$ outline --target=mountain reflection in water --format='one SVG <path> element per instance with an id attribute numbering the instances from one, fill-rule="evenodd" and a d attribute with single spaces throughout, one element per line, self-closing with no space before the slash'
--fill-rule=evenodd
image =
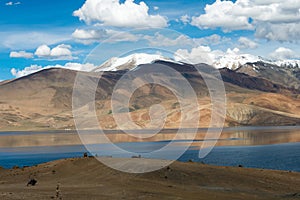
<path id="1" fill-rule="evenodd" d="M 85 139 L 85 144 L 101 144 L 110 141 L 113 143 L 140 142 L 149 142 L 172 141 L 176 138 L 175 142 L 179 145 L 184 145 L 185 143 L 193 141 L 192 146 L 200 146 L 205 138 L 206 134 L 206 129 L 199 129 L 195 136 L 189 129 L 183 129 L 178 135 L 176 129 L 165 129 L 152 136 L 153 130 L 134 130 L 128 131 L 130 134 L 115 130 L 107 130 L 104 135 L 96 131 L 86 131 L 80 136 Z M 219 138 L 210 139 L 217 141 L 216 146 L 241 146 L 262 145 L 286 143 L 300 142 L 300 129 L 299 125 L 294 127 L 247 127 L 225 128 Z M 9 147 L 19 147 L 42 146 L 53 146 L 74 145 L 78 145 L 82 144 L 79 136 L 76 131 L 51 131 L 47 132 L 0 132 L 0 148 Z M 142 135 L 143 139 L 138 138 Z"/>

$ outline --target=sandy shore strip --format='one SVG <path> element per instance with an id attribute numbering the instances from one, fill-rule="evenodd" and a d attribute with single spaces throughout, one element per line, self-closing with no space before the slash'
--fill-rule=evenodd
<path id="1" fill-rule="evenodd" d="M 214 166 L 191 162 L 187 163 L 175 162 L 169 166 L 155 172 L 140 174 L 132 174 L 120 172 L 107 167 L 94 158 L 73 158 L 55 161 L 36 166 L 19 169 L 0 169 L 0 200 L 17 199 L 35 199 L 39 200 L 48 199 L 68 199 L 72 200 L 81 199 L 117 199 L 173 199 L 193 199 L 197 200 L 224 199 L 241 199 L 245 200 L 250 199 L 268 200 L 281 199 L 300 199 L 300 173 L 294 172 L 244 168 L 240 167 L 224 167 Z M 30 178 L 36 179 L 38 183 L 34 186 L 25 186 Z M 133 158 L 136 163 L 145 162 L 145 159 L 139 158 Z M 156 160 L 147 160 L 148 163 L 156 164 L 161 161 Z M 109 159 L 119 159 L 117 158 L 106 158 Z"/>

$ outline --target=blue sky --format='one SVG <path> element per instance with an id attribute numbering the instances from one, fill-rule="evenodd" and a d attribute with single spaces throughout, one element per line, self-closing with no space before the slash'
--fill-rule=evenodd
<path id="1" fill-rule="evenodd" d="M 300 33 L 300 1 L 288 0 L 284 4 L 277 0 L 269 0 L 267 5 L 257 0 L 243 0 L 232 1 L 210 0 L 203 1 L 197 0 L 184 1 L 180 0 L 167 1 L 159 0 L 146 0 L 142 1 L 124 0 L 120 1 L 100 0 L 74 0 L 70 1 L 64 0 L 41 1 L 37 0 L 0 0 L 0 80 L 4 80 L 22 76 L 45 67 L 64 66 L 68 63 L 84 63 L 87 55 L 98 45 L 107 42 L 102 48 L 103 61 L 121 51 L 112 51 L 121 45 L 127 44 L 127 49 L 141 47 L 146 43 L 150 47 L 154 45 L 162 47 L 174 52 L 179 49 L 186 49 L 190 56 L 196 56 L 191 51 L 198 52 L 200 48 L 209 47 L 208 54 L 214 54 L 222 52 L 226 53 L 228 49 L 239 48 L 239 54 L 249 53 L 273 59 L 277 58 L 284 59 L 299 59 L 300 51 L 299 45 Z M 120 35 L 112 41 L 106 42 L 113 35 Z M 136 28 L 146 28 L 146 30 L 138 31 L 130 31 Z M 162 40 L 159 45 L 154 42 L 158 40 Z M 289 1 L 293 2 L 289 8 Z"/>

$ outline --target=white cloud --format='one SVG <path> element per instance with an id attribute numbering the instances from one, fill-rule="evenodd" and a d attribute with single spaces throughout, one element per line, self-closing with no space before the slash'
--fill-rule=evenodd
<path id="1" fill-rule="evenodd" d="M 274 52 L 270 53 L 270 58 L 277 60 L 279 60 L 292 59 L 296 57 L 296 53 L 292 50 L 284 47 L 281 47 L 277 48 Z"/>
<path id="2" fill-rule="evenodd" d="M 60 44 L 51 49 L 49 46 L 44 44 L 45 45 L 40 45 L 36 50 L 34 54 L 30 52 L 22 51 L 13 51 L 10 53 L 10 57 L 13 58 L 32 58 L 35 56 L 34 55 L 38 57 L 39 58 L 55 60 L 71 60 L 76 59 L 76 58 L 72 56 L 71 48 L 73 48 L 70 45 Z"/>
<path id="3" fill-rule="evenodd" d="M 246 16 L 240 15 L 236 15 L 236 10 L 240 9 L 238 5 L 237 4 L 230 1 L 223 1 L 217 0 L 216 2 L 211 5 L 206 5 L 205 10 L 205 14 L 201 15 L 197 17 L 192 17 L 192 19 L 191 24 L 200 28 L 204 28 L 204 29 L 221 27 L 226 31 L 234 30 L 247 29 L 245 30 L 253 29 L 253 27 L 249 22 L 249 18 Z M 241 0 L 237 0 L 238 3 Z"/>
<path id="4" fill-rule="evenodd" d="M 109 30 L 100 29 L 96 30 L 91 29 L 87 30 L 81 29 L 77 29 L 73 32 L 72 36 L 76 41 L 85 44 L 90 44 L 92 43 L 104 41 L 114 43 L 112 42 L 131 41 L 137 41 L 139 37 L 140 36 L 136 35 L 126 32 L 111 30 L 107 29 Z"/>
<path id="5" fill-rule="evenodd" d="M 274 0 L 263 1 L 253 0 L 238 0 L 234 3 L 231 1 L 225 1 L 217 0 L 214 3 L 205 7 L 205 13 L 193 18 L 191 24 L 200 28 L 221 28 L 225 31 L 255 29 L 257 37 L 265 38 L 270 40 L 291 41 L 299 40 L 300 36 L 300 13 L 300 0 L 288 0 L 284 1 Z"/>
<path id="6" fill-rule="evenodd" d="M 199 63 L 213 64 L 213 63 L 216 58 L 216 56 L 220 54 L 222 52 L 218 51 L 213 51 L 207 46 L 201 46 L 193 48 L 189 51 L 186 49 L 179 49 L 175 52 L 174 57 L 175 60 L 177 61 L 181 61 L 183 62 L 196 64 Z"/>
<path id="7" fill-rule="evenodd" d="M 46 57 L 50 56 L 51 52 L 50 46 L 49 48 L 47 45 L 42 45 L 40 46 L 36 49 L 35 54 L 36 55 L 39 57 Z"/>
<path id="8" fill-rule="evenodd" d="M 239 48 L 246 49 L 250 49 L 248 48 L 253 49 L 254 49 L 258 47 L 258 44 L 255 42 L 245 37 L 240 37 L 238 41 L 239 43 Z"/>
<path id="9" fill-rule="evenodd" d="M 40 58 L 54 59 L 61 60 L 71 60 L 75 58 L 73 56 L 72 58 L 71 46 L 69 45 L 61 44 L 51 49 L 50 47 L 46 45 L 42 45 L 37 48 L 34 54 Z"/>
<path id="10" fill-rule="evenodd" d="M 8 2 L 4 4 L 7 6 L 12 6 L 13 4 L 13 2 Z"/>
<path id="11" fill-rule="evenodd" d="M 143 1 L 137 4 L 132 0 L 127 0 L 123 3 L 120 3 L 119 0 L 87 0 L 80 9 L 74 11 L 73 15 L 79 17 L 79 19 L 84 21 L 88 24 L 94 22 L 102 24 L 106 26 L 124 27 L 139 28 L 152 28 L 167 27 L 167 19 L 159 15 L 152 15 L 148 14 L 149 8 Z"/>
<path id="12" fill-rule="evenodd" d="M 31 74 L 41 70 L 42 68 L 42 67 L 37 65 L 33 65 L 29 67 L 26 67 L 22 70 L 18 70 L 14 68 L 11 69 L 11 74 L 17 78 Z"/>
<path id="13" fill-rule="evenodd" d="M 154 6 L 153 9 L 155 10 L 159 10 L 159 7 L 158 6 Z"/>
<path id="14" fill-rule="evenodd" d="M 100 40 L 105 38 L 106 34 L 107 34 L 105 30 L 87 30 L 81 29 L 77 29 L 72 33 L 72 37 L 79 40 Z"/>
<path id="15" fill-rule="evenodd" d="M 51 50 L 50 56 L 53 57 L 67 57 L 72 58 L 72 52 L 70 51 L 71 47 L 70 45 L 66 45 L 62 44 L 60 45 L 59 45 L 55 47 Z"/>
<path id="16" fill-rule="evenodd" d="M 33 53 L 28 52 L 24 51 L 17 51 L 19 52 L 15 51 L 11 51 L 13 52 L 10 52 L 10 57 L 13 58 L 33 58 Z"/>
<path id="17" fill-rule="evenodd" d="M 13 2 L 11 1 L 4 4 L 7 6 L 20 5 L 22 3 L 20 2 Z"/>
<path id="18" fill-rule="evenodd" d="M 50 65 L 44 66 L 36 65 L 32 65 L 21 70 L 13 68 L 11 70 L 11 74 L 17 78 L 21 77 L 26 76 L 33 73 L 46 69 L 53 68 L 61 68 L 73 70 L 80 71 L 90 71 L 96 68 L 97 66 L 94 65 L 89 63 L 84 64 L 78 63 L 69 62 L 64 65 Z"/>
<path id="19" fill-rule="evenodd" d="M 189 23 L 190 21 L 190 17 L 188 15 L 185 15 L 181 16 L 180 20 L 185 24 Z"/>
<path id="20" fill-rule="evenodd" d="M 265 23 L 257 25 L 255 36 L 259 38 L 264 38 L 268 40 L 274 40 L 282 42 L 287 42 L 285 41 L 291 42 L 300 40 L 300 21 L 299 23 L 295 23 L 277 24 Z"/>

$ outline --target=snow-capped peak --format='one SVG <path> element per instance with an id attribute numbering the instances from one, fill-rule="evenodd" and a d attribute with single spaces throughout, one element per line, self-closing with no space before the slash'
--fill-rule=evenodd
<path id="1" fill-rule="evenodd" d="M 217 68 L 224 68 L 235 69 L 245 64 L 250 62 L 254 62 L 261 61 L 261 59 L 260 57 L 248 54 L 226 54 L 224 55 L 219 57 L 214 61 L 213 66 Z"/>
<path id="2" fill-rule="evenodd" d="M 174 60 L 167 58 L 163 57 L 162 55 L 154 54 L 139 53 L 135 53 L 128 56 L 117 58 L 119 57 L 114 57 L 110 59 L 104 63 L 99 67 L 98 71 L 114 71 L 127 69 L 132 70 L 136 68 L 138 66 L 142 64 L 150 64 L 157 60 L 161 60 L 166 61 L 175 62 Z"/>
<path id="3" fill-rule="evenodd" d="M 262 60 L 262 58 L 258 56 L 256 56 L 249 54 L 241 54 L 239 49 L 238 48 L 232 49 L 234 50 L 229 49 L 225 52 L 223 52 L 217 55 L 215 55 L 215 59 L 212 65 L 217 68 L 226 68 L 233 69 L 233 70 L 247 63 L 251 63 L 256 62 Z"/>
<path id="4" fill-rule="evenodd" d="M 233 70 L 238 68 L 248 63 L 262 62 L 266 63 L 283 67 L 291 67 L 295 68 L 296 67 L 300 67 L 300 60 L 270 60 L 262 57 L 249 54 L 239 54 L 239 51 L 235 50 L 231 50 L 229 49 L 225 54 L 219 55 L 215 57 L 215 61 L 213 62 L 213 66 L 217 68 L 228 68 Z"/>

